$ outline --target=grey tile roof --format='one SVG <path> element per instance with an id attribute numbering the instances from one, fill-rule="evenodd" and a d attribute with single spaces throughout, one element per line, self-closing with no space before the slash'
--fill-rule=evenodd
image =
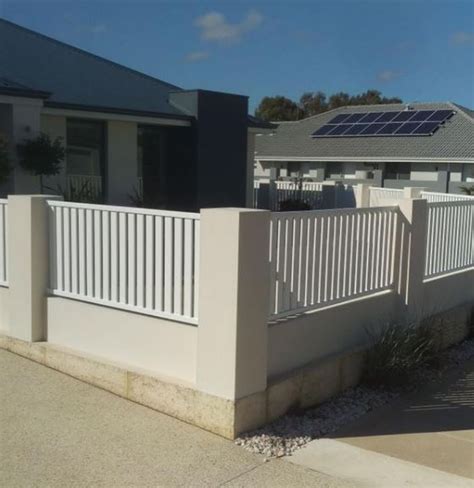
<path id="1" fill-rule="evenodd" d="M 33 90 L 52 92 L 50 102 L 88 106 L 118 108 L 129 110 L 152 112 L 173 115 L 180 115 L 180 111 L 168 103 L 168 92 L 180 90 L 176 86 L 143 74 L 27 29 L 0 18 L 0 77 L 9 80 L 13 84 L 26 86 Z"/>
<path id="2" fill-rule="evenodd" d="M 310 138 L 312 133 L 339 113 L 348 113 L 374 111 L 403 110 L 406 104 L 399 104 L 364 106 L 348 106 L 295 122 L 280 124 L 273 135 L 262 135 L 256 138 L 256 159 L 285 158 L 290 161 L 293 157 L 320 160 L 327 158 L 331 160 L 351 158 L 361 160 L 374 158 L 399 160 L 433 159 L 474 160 L 474 126 L 473 111 L 449 102 L 441 103 L 414 103 L 409 105 L 416 109 L 448 109 L 456 111 L 456 114 L 431 136 L 411 137 L 366 137 Z"/>

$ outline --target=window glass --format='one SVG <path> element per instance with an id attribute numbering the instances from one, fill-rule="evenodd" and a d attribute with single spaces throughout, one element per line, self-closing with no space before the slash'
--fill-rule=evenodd
<path id="1" fill-rule="evenodd" d="M 67 175 L 74 175 L 99 176 L 103 173 L 101 169 L 103 164 L 105 151 L 105 137 L 103 124 L 100 122 L 69 119 L 67 121 L 67 149 L 66 147 Z"/>

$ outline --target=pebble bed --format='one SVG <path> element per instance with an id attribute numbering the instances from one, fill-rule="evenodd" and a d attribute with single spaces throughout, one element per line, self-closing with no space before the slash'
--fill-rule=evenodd
<path id="1" fill-rule="evenodd" d="M 249 451 L 262 454 L 268 457 L 279 457 L 291 455 L 295 451 L 314 439 L 323 437 L 334 432 L 343 426 L 372 410 L 386 404 L 399 396 L 408 389 L 389 390 L 373 389 L 362 385 L 347 390 L 340 395 L 316 407 L 297 414 L 288 414 L 260 429 L 243 435 L 235 440 L 235 443 Z M 440 365 L 436 368 L 423 367 L 414 372 L 411 390 L 416 389 L 416 385 L 424 385 L 428 382 L 436 380 L 448 369 L 458 367 L 474 356 L 474 339 L 469 339 L 441 353 L 439 360 Z"/>

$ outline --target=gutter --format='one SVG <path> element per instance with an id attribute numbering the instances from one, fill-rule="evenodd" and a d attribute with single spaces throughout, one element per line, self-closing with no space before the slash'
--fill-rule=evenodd
<path id="1" fill-rule="evenodd" d="M 375 163 L 380 162 L 407 162 L 430 163 L 465 163 L 474 164 L 474 158 L 451 158 L 401 157 L 367 157 L 363 156 L 357 157 L 302 157 L 280 156 L 261 156 L 255 155 L 255 161 L 278 161 L 289 162 L 293 161 L 298 162 L 367 162 L 367 163 L 371 162 Z"/>

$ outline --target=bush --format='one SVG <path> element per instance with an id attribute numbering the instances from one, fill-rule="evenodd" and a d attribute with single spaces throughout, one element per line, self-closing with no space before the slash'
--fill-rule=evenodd
<path id="1" fill-rule="evenodd" d="M 460 187 L 461 191 L 467 195 L 474 195 L 474 185 L 469 185 L 471 186 L 462 186 Z"/>
<path id="2" fill-rule="evenodd" d="M 369 333 L 372 338 L 372 345 L 367 354 L 363 376 L 363 382 L 371 386 L 399 387 L 407 383 L 414 370 L 422 365 L 434 359 L 436 351 L 435 342 L 432 329 L 429 325 L 404 325 L 394 324 L 385 329 L 382 334 L 376 335 Z"/>
<path id="3" fill-rule="evenodd" d="M 17 145 L 17 148 L 20 159 L 19 160 L 20 164 L 23 169 L 40 178 L 41 191 L 43 192 L 43 176 L 52 176 L 60 173 L 61 165 L 65 157 L 65 150 L 62 144 L 62 138 L 57 138 L 53 140 L 46 134 L 42 133 L 33 139 L 28 139 Z"/>
<path id="4" fill-rule="evenodd" d="M 288 199 L 281 202 L 280 201 L 279 207 L 279 211 L 300 211 L 311 210 L 311 206 L 306 202 L 302 200 L 294 199 Z"/>
<path id="5" fill-rule="evenodd" d="M 70 183 L 65 190 L 60 184 L 55 189 L 44 185 L 44 189 L 58 195 L 61 195 L 65 201 L 69 201 L 79 203 L 84 203 L 99 204 L 104 203 L 104 199 L 102 194 L 98 194 L 93 190 L 89 181 L 86 181 L 79 186 L 75 186 L 74 184 Z"/>

